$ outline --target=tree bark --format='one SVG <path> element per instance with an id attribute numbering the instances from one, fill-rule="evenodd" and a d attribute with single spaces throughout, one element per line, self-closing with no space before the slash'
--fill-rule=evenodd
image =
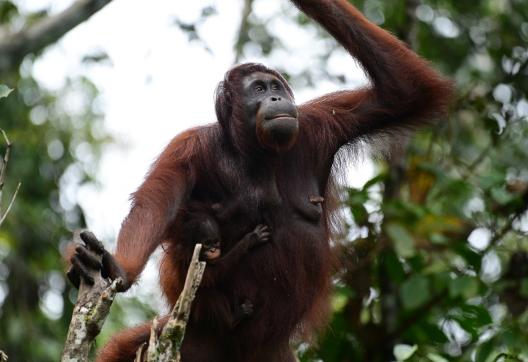
<path id="1" fill-rule="evenodd" d="M 189 317 L 192 304 L 201 281 L 207 263 L 199 260 L 202 244 L 196 244 L 188 271 L 183 289 L 174 307 L 171 312 L 169 319 L 158 337 L 157 333 L 158 329 L 158 321 L 156 318 L 152 324 L 150 339 L 147 354 L 147 362 L 162 362 L 181 361 L 180 351 Z M 137 361 L 141 361 L 141 355 L 143 354 L 145 346 L 141 346 L 137 354 Z"/>

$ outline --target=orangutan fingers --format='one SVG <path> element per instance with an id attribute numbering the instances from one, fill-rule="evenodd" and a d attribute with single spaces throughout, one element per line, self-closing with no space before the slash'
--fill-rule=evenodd
<path id="1" fill-rule="evenodd" d="M 84 265 L 94 270 L 101 270 L 102 266 L 102 263 L 99 257 L 85 247 L 80 245 L 76 247 L 76 254 Z"/>
<path id="2" fill-rule="evenodd" d="M 94 252 L 99 255 L 103 255 L 105 253 L 105 249 L 101 241 L 99 241 L 95 235 L 92 232 L 88 231 L 84 231 L 80 233 L 81 240 L 82 239 L 88 248 Z"/>
<path id="3" fill-rule="evenodd" d="M 92 285 L 94 284 L 94 280 L 92 276 L 90 275 L 90 271 L 86 267 L 81 260 L 76 254 L 75 256 L 73 256 L 71 260 L 72 266 L 78 274 L 82 280 L 84 280 L 88 285 Z"/>
<path id="4" fill-rule="evenodd" d="M 78 289 L 80 285 L 80 278 L 79 274 L 76 270 L 76 269 L 72 264 L 66 274 L 68 279 L 72 284 L 74 287 Z"/>

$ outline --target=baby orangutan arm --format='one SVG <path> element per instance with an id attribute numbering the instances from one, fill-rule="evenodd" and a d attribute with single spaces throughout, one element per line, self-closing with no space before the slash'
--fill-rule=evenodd
<path id="1" fill-rule="evenodd" d="M 270 233 L 269 228 L 265 225 L 258 225 L 255 229 L 247 234 L 230 250 L 224 255 L 221 254 L 218 244 L 211 245 L 203 244 L 206 249 L 202 255 L 204 256 L 208 264 L 205 271 L 202 283 L 205 285 L 212 285 L 221 280 L 230 273 L 232 269 L 243 256 L 251 249 L 257 246 L 268 242 L 270 238 Z M 217 250 L 210 252 L 213 248 Z M 208 256 L 215 256 L 212 258 L 208 258 Z"/>

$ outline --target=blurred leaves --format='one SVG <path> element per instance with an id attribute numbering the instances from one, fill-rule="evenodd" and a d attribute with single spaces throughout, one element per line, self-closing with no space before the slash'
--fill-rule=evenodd
<path id="1" fill-rule="evenodd" d="M 393 223 L 387 224 L 387 233 L 391 238 L 396 251 L 399 256 L 403 258 L 407 258 L 411 257 L 415 255 L 414 243 L 412 235 L 401 225 Z"/>
<path id="2" fill-rule="evenodd" d="M 300 354 L 302 361 L 315 361 L 318 357 L 325 361 L 387 361 L 392 359 L 416 361 L 461 361 L 528 360 L 528 186 L 528 8 L 522 0 L 469 2 L 450 0 L 435 0 L 384 2 L 377 0 L 353 0 L 355 4 L 373 21 L 407 41 L 422 55 L 457 82 L 458 96 L 452 107 L 449 118 L 441 121 L 431 129 L 416 134 L 398 164 L 377 161 L 378 174 L 362 188 L 346 189 L 343 194 L 347 234 L 339 243 L 338 253 L 355 258 L 337 272 L 337 286 L 355 291 L 353 298 L 341 298 L 329 330 L 318 347 Z M 312 26 L 302 15 L 297 19 L 299 26 Z M 396 166 L 403 171 L 394 172 Z"/>
<path id="3" fill-rule="evenodd" d="M 0 348 L 8 354 L 11 361 L 55 361 L 59 358 L 72 309 L 71 295 L 75 293 L 65 280 L 61 249 L 69 239 L 72 229 L 85 226 L 83 212 L 77 202 L 77 197 L 80 187 L 94 182 L 97 172 L 96 163 L 100 156 L 102 144 L 109 140 L 103 125 L 102 115 L 94 103 L 99 92 L 90 80 L 80 77 L 66 79 L 64 88 L 56 90 L 49 90 L 39 84 L 32 74 L 34 57 L 29 57 L 23 62 L 22 69 L 2 74 L 2 82 L 8 86 L 0 86 L 0 98 L 12 93 L 0 102 L 0 127 L 8 134 L 12 145 L 9 163 L 9 171 L 4 190 L 10 196 L 17 190 L 18 179 L 24 183 L 8 216 L 0 229 Z M 20 14 L 16 5 L 8 1 L 0 3 L 0 16 L 3 25 L 30 23 L 44 13 L 34 14 L 27 18 Z M 2 142 L 0 146 L 0 154 L 4 154 L 6 145 Z"/>
<path id="4" fill-rule="evenodd" d="M 6 97 L 14 90 L 10 88 L 3 84 L 0 84 L 0 99 Z"/>
<path id="5" fill-rule="evenodd" d="M 406 309 L 415 309 L 423 304 L 429 300 L 430 296 L 429 287 L 427 278 L 421 275 L 414 275 L 403 283 L 401 287 L 401 296 L 403 307 Z"/>

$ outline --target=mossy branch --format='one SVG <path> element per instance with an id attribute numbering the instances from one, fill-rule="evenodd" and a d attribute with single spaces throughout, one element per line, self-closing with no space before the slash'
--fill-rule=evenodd
<path id="1" fill-rule="evenodd" d="M 195 247 L 182 292 L 170 314 L 169 318 L 158 337 L 157 331 L 159 323 L 157 319 L 154 319 L 151 330 L 151 335 L 146 353 L 146 362 L 158 362 L 181 361 L 180 350 L 184 337 L 189 317 L 192 304 L 201 281 L 207 263 L 199 260 L 200 253 L 202 245 L 198 243 Z M 142 345 L 138 351 L 136 361 L 141 361 L 145 350 L 146 345 Z"/>

